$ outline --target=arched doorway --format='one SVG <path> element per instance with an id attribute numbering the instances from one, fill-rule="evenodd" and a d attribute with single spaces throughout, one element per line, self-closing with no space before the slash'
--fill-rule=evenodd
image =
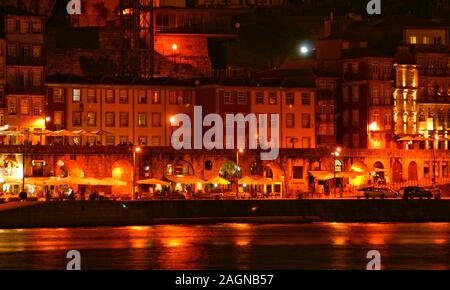
<path id="1" fill-rule="evenodd" d="M 395 182 L 401 182 L 403 181 L 402 174 L 402 165 L 397 159 L 394 163 L 392 168 L 393 172 L 393 176 L 392 181 Z"/>
<path id="2" fill-rule="evenodd" d="M 411 161 L 408 167 L 408 180 L 411 181 L 418 181 L 418 167 L 416 162 L 415 161 Z"/>
<path id="3" fill-rule="evenodd" d="M 195 175 L 194 166 L 193 168 L 192 164 L 187 161 L 180 159 L 179 159 L 167 164 L 166 163 L 165 174 L 167 176 L 178 175 L 191 176 Z"/>

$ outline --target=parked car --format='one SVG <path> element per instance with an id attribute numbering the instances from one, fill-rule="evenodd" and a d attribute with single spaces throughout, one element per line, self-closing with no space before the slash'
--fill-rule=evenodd
<path id="1" fill-rule="evenodd" d="M 379 198 L 383 199 L 388 198 L 396 198 L 400 196 L 398 192 L 389 188 L 385 187 L 368 187 L 370 188 L 365 188 L 364 191 L 363 197 L 367 198 L 365 199 L 374 198 L 372 199 Z M 358 196 L 358 200 L 360 197 L 362 196 Z"/>
<path id="2" fill-rule="evenodd" d="M 433 196 L 437 199 L 439 199 L 441 195 L 439 189 L 428 189 L 421 187 L 413 186 L 409 186 L 411 187 L 407 187 L 403 188 L 403 198 L 406 199 L 412 199 L 417 198 L 421 199 L 425 198 L 429 199 L 433 198 Z"/>

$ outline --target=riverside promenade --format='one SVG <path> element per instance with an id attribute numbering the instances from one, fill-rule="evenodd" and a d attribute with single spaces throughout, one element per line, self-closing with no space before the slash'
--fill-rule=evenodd
<path id="1" fill-rule="evenodd" d="M 82 201 L 9 203 L 0 205 L 0 228 L 28 228 L 102 226 L 116 226 L 170 224 L 245 223 L 294 223 L 317 222 L 450 222 L 450 200 L 269 200 L 250 200 L 228 201 L 198 200 L 194 201 L 178 200 L 168 201 L 130 201 L 126 202 L 110 201 Z"/>

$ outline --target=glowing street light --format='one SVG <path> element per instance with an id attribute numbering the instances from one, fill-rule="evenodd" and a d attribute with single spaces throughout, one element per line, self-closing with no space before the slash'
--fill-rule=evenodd
<path id="1" fill-rule="evenodd" d="M 300 51 L 301 55 L 308 55 L 310 51 L 308 47 L 304 45 L 303 44 L 300 48 Z"/>
<path id="2" fill-rule="evenodd" d="M 133 181 L 133 186 L 132 191 L 134 200 L 135 199 L 137 199 L 136 194 L 136 155 L 142 151 L 142 148 L 138 146 L 139 147 L 135 147 L 133 151 L 133 175 L 132 173 Z"/>
<path id="3" fill-rule="evenodd" d="M 331 153 L 331 154 L 333 157 L 334 162 L 333 163 L 333 167 L 334 185 L 334 195 L 336 198 L 336 161 L 338 157 L 339 157 L 342 150 L 341 147 L 336 147 L 334 152 Z"/>
<path id="4" fill-rule="evenodd" d="M 173 43 L 175 44 L 172 44 L 172 49 L 174 52 L 178 50 L 178 48 L 177 44 Z"/>

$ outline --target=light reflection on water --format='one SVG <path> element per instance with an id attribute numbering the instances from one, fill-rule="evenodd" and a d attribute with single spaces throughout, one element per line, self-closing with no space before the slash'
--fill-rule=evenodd
<path id="1" fill-rule="evenodd" d="M 67 262 L 65 255 L 68 250 L 78 250 L 82 253 L 82 269 L 364 269 L 367 263 L 366 254 L 368 250 L 380 250 L 382 257 L 382 268 L 387 269 L 450 269 L 450 223 L 409 224 L 369 224 L 319 223 L 317 224 L 287 224 L 261 225 L 239 224 L 197 225 L 173 225 L 91 228 L 0 230 L 0 269 L 64 269 Z"/>

